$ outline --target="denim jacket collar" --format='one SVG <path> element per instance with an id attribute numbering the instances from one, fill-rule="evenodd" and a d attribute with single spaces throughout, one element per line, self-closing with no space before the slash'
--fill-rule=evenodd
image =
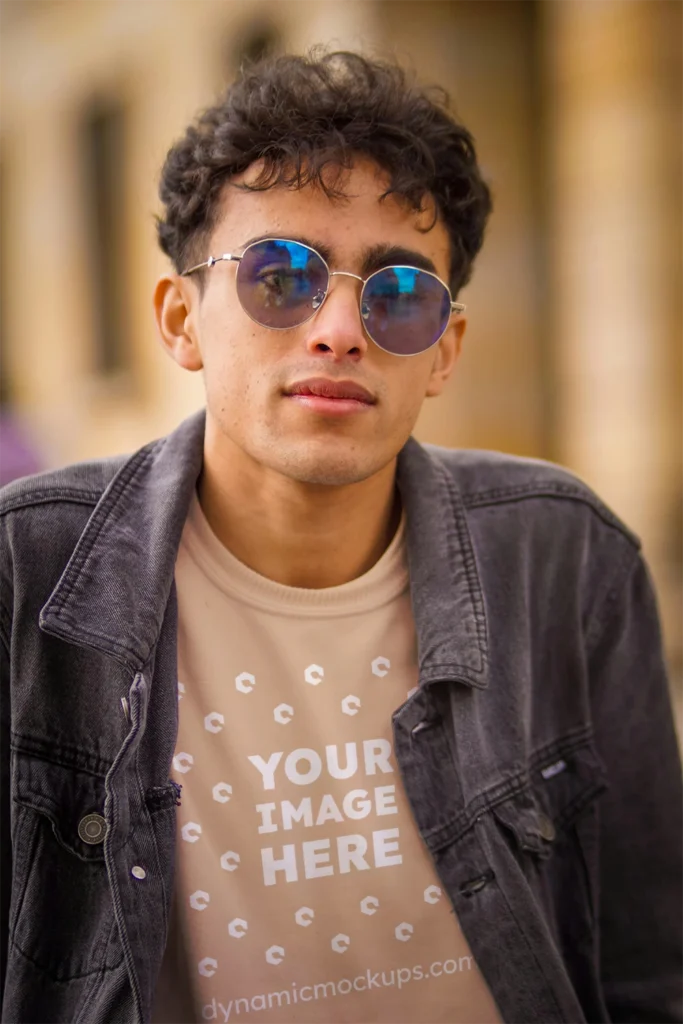
<path id="1" fill-rule="evenodd" d="M 190 502 L 202 466 L 205 412 L 190 417 L 168 436 L 143 448 L 124 462 L 100 498 L 60 580 L 42 610 L 39 624 L 46 633 L 106 653 L 137 673 L 152 659 L 172 587 L 177 553 Z M 411 596 L 417 634 L 421 684 L 454 679 L 481 689 L 487 685 L 487 640 L 484 602 L 461 494 L 438 458 L 411 438 L 398 456 L 397 480 L 407 517 Z"/>

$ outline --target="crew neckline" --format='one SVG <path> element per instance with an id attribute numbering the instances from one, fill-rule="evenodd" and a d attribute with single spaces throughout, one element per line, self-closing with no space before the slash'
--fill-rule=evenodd
<path id="1" fill-rule="evenodd" d="M 258 573 L 236 558 L 214 533 L 205 516 L 195 490 L 190 506 L 181 541 L 179 560 L 186 554 L 202 573 L 225 595 L 257 608 L 282 614 L 328 617 L 374 610 L 392 601 L 407 590 L 409 579 L 405 540 L 406 534 L 405 511 L 389 545 L 374 566 L 357 578 L 341 585 L 324 588 L 298 588 L 279 583 Z"/>

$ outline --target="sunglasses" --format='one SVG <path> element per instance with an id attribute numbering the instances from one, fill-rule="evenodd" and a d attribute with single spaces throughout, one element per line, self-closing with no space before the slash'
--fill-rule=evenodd
<path id="1" fill-rule="evenodd" d="M 212 267 L 220 261 L 237 261 L 236 286 L 238 299 L 246 314 L 259 325 L 274 330 L 286 330 L 300 326 L 312 318 L 323 304 L 329 292 L 330 281 L 333 276 L 348 276 L 362 283 L 359 301 L 361 319 L 368 337 L 382 350 L 398 356 L 417 355 L 435 345 L 443 335 L 453 314 L 463 314 L 466 306 L 453 301 L 449 287 L 433 273 L 410 266 L 391 266 L 380 269 L 366 278 L 344 271 L 331 271 L 322 256 L 313 248 L 296 241 L 272 238 L 256 241 L 247 246 L 241 255 L 226 253 L 185 270 L 182 276 L 187 276 L 204 267 Z"/>

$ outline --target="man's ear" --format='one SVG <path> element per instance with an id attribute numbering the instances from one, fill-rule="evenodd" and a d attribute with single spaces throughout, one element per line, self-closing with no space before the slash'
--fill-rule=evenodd
<path id="1" fill-rule="evenodd" d="M 195 322 L 197 313 L 199 296 L 195 285 L 175 274 L 166 274 L 159 279 L 155 288 L 153 300 L 155 319 L 161 342 L 168 353 L 180 366 L 191 371 L 197 371 L 202 369 L 203 364 Z"/>
<path id="2" fill-rule="evenodd" d="M 441 394 L 445 385 L 450 377 L 461 352 L 462 342 L 467 322 L 464 317 L 458 316 L 449 326 L 437 345 L 434 362 L 427 386 L 426 397 L 435 397 Z"/>

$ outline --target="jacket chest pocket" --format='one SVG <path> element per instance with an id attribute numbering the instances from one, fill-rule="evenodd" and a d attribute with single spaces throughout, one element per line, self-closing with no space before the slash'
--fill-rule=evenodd
<path id="1" fill-rule="evenodd" d="M 562 920 L 571 917 L 564 912 L 570 903 L 575 903 L 574 920 L 582 918 L 591 925 L 595 918 L 597 897 L 598 841 L 598 798 L 606 788 L 604 769 L 590 741 L 568 741 L 539 752 L 532 761 L 529 785 L 512 797 L 496 805 L 492 810 L 529 882 L 539 892 L 560 929 Z M 580 904 L 586 914 L 578 914 Z"/>
<path id="2" fill-rule="evenodd" d="M 116 928 L 104 853 L 106 826 L 103 816 L 105 795 L 104 777 L 18 753 L 14 762 L 13 853 L 13 899 L 10 922 L 10 936 L 13 947 L 36 967 L 55 980 L 64 982 L 115 967 L 123 956 Z"/>

